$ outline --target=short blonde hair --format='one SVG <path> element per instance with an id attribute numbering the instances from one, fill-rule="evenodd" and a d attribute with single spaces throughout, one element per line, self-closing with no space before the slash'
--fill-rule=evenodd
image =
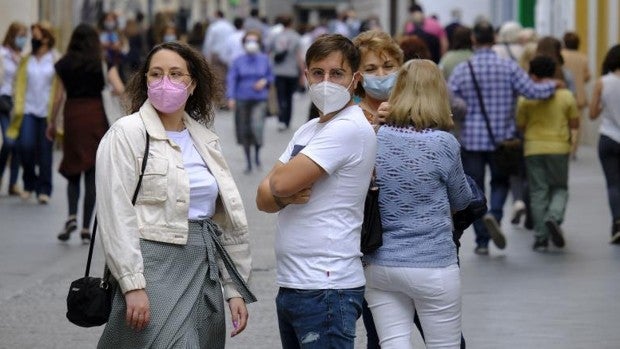
<path id="1" fill-rule="evenodd" d="M 430 60 L 414 59 L 408 61 L 400 68 L 396 82 L 389 99 L 390 109 L 390 115 L 385 119 L 388 124 L 396 126 L 414 126 L 417 130 L 430 129 L 450 130 L 454 125 L 451 113 L 447 88 L 443 75 L 436 64 Z"/>
<path id="2" fill-rule="evenodd" d="M 364 58 L 366 53 L 373 52 L 383 59 L 385 56 L 395 60 L 398 67 L 403 64 L 404 55 L 402 50 L 394 38 L 386 32 L 379 30 L 370 30 L 361 33 L 353 39 L 353 43 L 360 53 L 361 61 Z M 365 91 L 360 83 L 355 90 L 355 94 L 361 98 L 365 98 Z M 360 62 L 361 67 L 362 62 Z"/>

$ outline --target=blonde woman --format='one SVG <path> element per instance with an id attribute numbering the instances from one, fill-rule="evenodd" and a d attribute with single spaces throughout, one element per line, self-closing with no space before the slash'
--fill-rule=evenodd
<path id="1" fill-rule="evenodd" d="M 365 271 L 367 286 L 365 296 L 373 315 L 382 348 L 411 348 L 411 336 L 414 328 L 413 315 L 417 311 L 423 328 L 427 348 L 459 348 L 461 343 L 461 302 L 460 279 L 456 247 L 452 239 L 452 222 L 451 213 L 465 208 L 473 198 L 461 164 L 459 142 L 447 131 L 453 127 L 447 89 L 439 68 L 431 60 L 412 60 L 405 63 L 398 73 L 396 83 L 389 99 L 390 113 L 377 135 L 377 154 L 375 166 L 380 193 L 379 201 L 384 232 L 382 248 L 364 258 L 368 265 Z"/>

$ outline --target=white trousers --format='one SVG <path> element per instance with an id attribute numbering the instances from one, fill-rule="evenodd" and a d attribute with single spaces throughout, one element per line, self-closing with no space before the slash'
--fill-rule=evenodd
<path id="1" fill-rule="evenodd" d="M 461 305 L 460 272 L 459 268 L 456 264 L 443 268 L 423 268 L 389 267 L 371 264 L 365 268 L 366 284 L 365 297 L 372 313 L 382 349 L 394 348 L 398 349 L 413 348 L 411 339 L 415 326 L 413 322 L 414 311 L 417 311 L 424 333 L 427 349 L 442 348 L 460 348 L 461 334 Z"/>

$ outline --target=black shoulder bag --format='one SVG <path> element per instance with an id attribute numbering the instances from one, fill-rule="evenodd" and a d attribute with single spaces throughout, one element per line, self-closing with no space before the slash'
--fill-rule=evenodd
<path id="1" fill-rule="evenodd" d="M 471 61 L 467 61 L 480 106 L 491 142 L 495 146 L 494 157 L 498 169 L 502 174 L 507 175 L 517 174 L 520 173 L 522 157 L 523 157 L 523 144 L 521 139 L 514 137 L 504 140 L 498 143 L 495 138 L 491 128 L 489 117 L 486 110 L 479 85 L 475 76 Z"/>
<path id="2" fill-rule="evenodd" d="M 382 246 L 383 241 L 382 238 L 383 232 L 380 213 L 379 202 L 379 188 L 376 182 L 376 171 L 374 168 L 372 175 L 364 206 L 364 215 L 361 233 L 361 244 L 360 249 L 363 254 L 368 254 L 373 252 Z M 381 125 L 375 125 L 375 132 L 377 133 Z"/>
<path id="3" fill-rule="evenodd" d="M 97 217 L 95 216 L 93 231 L 90 243 L 89 252 L 85 272 L 85 276 L 72 282 L 67 297 L 67 311 L 66 316 L 69 321 L 78 326 L 83 327 L 89 327 L 104 325 L 108 320 L 112 306 L 112 302 L 116 285 L 107 266 L 104 269 L 104 274 L 102 278 L 89 276 L 90 267 L 92 258 L 97 228 Z M 145 170 L 147 162 L 149 150 L 149 135 L 146 131 L 146 142 L 141 169 L 136 188 L 133 195 L 132 204 L 135 205 Z"/>

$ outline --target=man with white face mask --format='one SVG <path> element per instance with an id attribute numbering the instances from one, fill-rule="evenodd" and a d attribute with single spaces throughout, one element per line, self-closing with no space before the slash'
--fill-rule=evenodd
<path id="1" fill-rule="evenodd" d="M 319 348 L 354 348 L 355 324 L 361 313 L 365 281 L 361 262 L 360 237 L 364 202 L 376 154 L 376 140 L 374 131 L 366 119 L 360 107 L 353 103 L 352 94 L 360 79 L 358 71 L 360 59 L 359 52 L 350 40 L 339 34 L 320 36 L 309 48 L 306 55 L 306 76 L 308 80 L 310 97 L 320 112 L 319 118 L 312 119 L 298 129 L 277 163 L 259 186 L 256 199 L 258 208 L 266 212 L 278 212 L 275 248 L 277 265 L 277 283 L 280 288 L 276 301 L 280 333 L 283 348 L 298 348 L 301 344 Z"/>

